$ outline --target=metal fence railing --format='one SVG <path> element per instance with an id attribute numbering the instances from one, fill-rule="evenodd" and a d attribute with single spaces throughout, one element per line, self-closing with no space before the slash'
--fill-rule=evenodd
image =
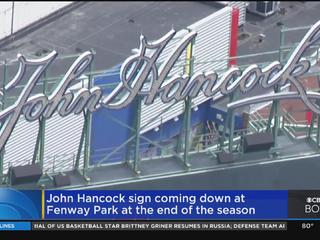
<path id="1" fill-rule="evenodd" d="M 308 136 L 308 132 L 310 125 L 307 120 L 301 120 L 299 121 L 294 118 L 291 113 L 285 110 L 284 109 L 285 113 L 282 117 L 282 129 L 286 131 L 292 138 L 296 139 L 300 139 L 307 138 Z"/>

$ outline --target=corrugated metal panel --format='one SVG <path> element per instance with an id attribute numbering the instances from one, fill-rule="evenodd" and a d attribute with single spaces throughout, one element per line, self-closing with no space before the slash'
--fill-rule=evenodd
<path id="1" fill-rule="evenodd" d="M 3 165 L 4 173 L 7 173 L 9 166 L 16 166 L 28 164 L 32 159 L 33 154 L 37 136 L 38 128 L 38 121 L 31 122 L 27 122 L 23 116 L 21 116 L 18 121 L 5 147 L 4 161 Z"/>
<path id="2" fill-rule="evenodd" d="M 157 64 L 162 64 L 167 58 L 170 54 L 171 52 L 177 44 L 188 32 L 188 31 L 184 29 L 177 32 L 177 33 L 173 39 L 169 42 L 167 46 L 163 51 L 157 61 Z M 180 74 L 183 72 L 184 68 L 184 64 L 186 61 L 186 49 L 181 55 L 174 66 L 173 67 L 170 71 L 168 75 L 170 77 L 174 75 L 175 74 Z"/>
<path id="3" fill-rule="evenodd" d="M 62 117 L 56 113 L 52 117 L 46 121 L 45 137 L 45 146 L 44 165 L 44 169 L 49 169 L 52 171 L 54 165 L 54 171 L 58 172 L 64 170 L 69 170 L 73 168 L 73 162 L 77 153 L 78 148 L 80 141 L 81 135 L 81 131 L 84 121 L 82 114 L 78 115 L 71 114 L 65 117 Z"/>
<path id="4" fill-rule="evenodd" d="M 230 36 L 231 16 L 231 9 L 227 7 L 212 16 L 208 19 L 202 20 L 202 24 L 196 23 L 188 27 L 192 30 L 196 31 L 198 35 L 195 43 L 193 55 L 195 59 L 194 64 L 194 72 L 214 70 L 222 70 L 228 68 L 228 63 L 227 59 L 229 56 Z M 207 63 L 209 61 L 220 60 L 225 59 L 226 60 Z"/>
<path id="5" fill-rule="evenodd" d="M 235 7 L 237 7 L 239 10 L 239 20 L 238 25 L 240 26 L 244 24 L 246 20 L 246 9 L 247 3 L 243 1 L 230 1 L 229 3 L 228 1 L 228 6 Z"/>
<path id="6" fill-rule="evenodd" d="M 72 114 L 63 118 L 56 113 L 51 118 L 46 121 L 45 136 L 44 169 L 44 172 L 49 172 L 67 170 L 72 170 L 74 158 L 77 152 L 81 134 L 81 130 L 84 122 L 82 115 L 74 115 Z M 21 116 L 5 148 L 4 163 L 4 173 L 6 173 L 9 166 L 17 166 L 31 163 L 33 156 L 38 130 L 38 121 L 30 122 L 25 120 L 24 116 Z"/>
<path id="7" fill-rule="evenodd" d="M 198 34 L 196 38 L 193 55 L 195 57 L 194 66 L 194 72 L 212 70 L 226 69 L 228 65 L 227 59 L 229 56 L 231 15 L 232 7 L 226 7 L 214 13 L 203 19 L 189 26 L 188 29 L 195 30 Z M 154 104 L 147 106 L 142 103 L 141 128 L 141 133 L 146 132 L 173 118 L 182 114 L 184 110 L 184 102 L 181 101 L 174 104 L 174 102 L 165 104 L 161 102 L 160 98 L 156 98 Z M 193 107 L 204 102 L 209 99 L 205 97 L 203 93 L 200 93 L 197 97 L 193 99 Z M 176 73 L 183 74 L 183 67 L 180 66 L 175 68 L 171 73 Z M 174 44 L 169 45 L 166 50 L 166 54 L 170 53 L 177 42 L 175 39 Z M 225 60 L 216 62 L 204 63 L 208 61 L 219 60 L 224 58 Z M 166 56 L 161 56 L 162 61 Z"/>

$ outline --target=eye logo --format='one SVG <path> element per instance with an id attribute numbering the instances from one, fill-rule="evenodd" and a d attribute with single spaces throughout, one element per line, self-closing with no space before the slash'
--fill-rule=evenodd
<path id="1" fill-rule="evenodd" d="M 34 202 L 26 193 L 13 189 L 0 189 L 0 220 L 25 220 L 38 219 L 40 218 L 40 214 Z M 30 194 L 34 194 L 34 191 L 30 191 Z M 40 198 L 40 192 L 39 194 L 39 200 Z"/>

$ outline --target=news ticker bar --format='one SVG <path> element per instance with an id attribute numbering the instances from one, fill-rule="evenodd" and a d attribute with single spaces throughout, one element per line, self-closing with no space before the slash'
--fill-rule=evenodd
<path id="1" fill-rule="evenodd" d="M 257 222 L 251 221 L 241 222 L 243 221 L 235 222 L 201 222 L 197 221 L 193 222 L 167 222 L 163 221 L 155 222 L 83 222 L 74 222 L 70 221 L 60 222 L 51 222 L 40 221 L 36 222 L 0 222 L 0 230 L 7 231 L 21 230 L 38 231 L 74 231 L 78 230 L 93 231 L 124 231 L 128 230 L 145 231 L 163 230 L 182 231 L 198 230 L 209 231 L 238 231 L 236 230 L 247 231 L 286 231 L 288 223 L 286 222 Z"/>
<path id="2" fill-rule="evenodd" d="M 305 219 L 303 220 L 264 221 L 263 220 L 251 221 L 179 221 L 121 221 L 117 220 L 111 221 L 0 221 L 0 233 L 6 231 L 86 231 L 160 231 L 164 230 L 177 231 L 190 231 L 194 230 L 199 231 L 300 231 L 307 231 L 320 232 L 320 221 Z"/>

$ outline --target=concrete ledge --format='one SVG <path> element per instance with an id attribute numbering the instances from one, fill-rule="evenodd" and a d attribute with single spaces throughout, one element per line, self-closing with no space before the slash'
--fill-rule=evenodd
<path id="1" fill-rule="evenodd" d="M 52 22 L 58 18 L 83 5 L 88 2 L 82 1 L 80 2 L 75 2 L 54 12 L 43 18 L 36 21 L 36 22 L 32 23 L 25 27 L 19 30 L 11 35 L 4 38 L 0 40 L 0 48 L 1 48 L 19 39 L 45 25 Z"/>

